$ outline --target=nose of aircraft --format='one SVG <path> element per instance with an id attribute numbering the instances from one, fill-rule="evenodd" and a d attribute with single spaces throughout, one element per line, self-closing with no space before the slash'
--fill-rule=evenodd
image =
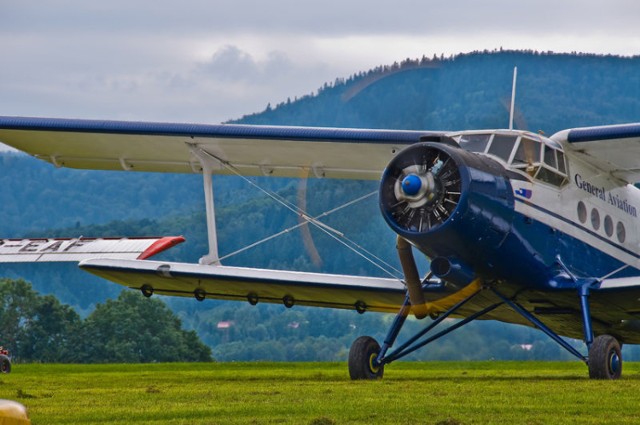
<path id="1" fill-rule="evenodd" d="M 380 205 L 385 218 L 394 230 L 410 233 L 412 238 L 417 233 L 427 233 L 445 223 L 456 210 L 462 195 L 462 181 L 459 168 L 457 148 L 431 143 L 419 143 L 406 148 L 402 151 L 389 163 L 382 178 L 380 188 Z"/>
<path id="2" fill-rule="evenodd" d="M 422 180 L 418 175 L 414 174 L 409 174 L 403 179 L 401 184 L 403 192 L 408 196 L 414 196 L 418 194 L 422 186 Z"/>

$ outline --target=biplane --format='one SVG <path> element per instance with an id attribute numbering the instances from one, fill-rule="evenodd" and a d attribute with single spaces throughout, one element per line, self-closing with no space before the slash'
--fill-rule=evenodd
<path id="1" fill-rule="evenodd" d="M 621 344 L 640 344 L 640 238 L 638 232 L 640 190 L 632 184 L 640 179 L 640 123 L 564 130 L 549 137 L 521 130 L 484 130 L 451 132 L 233 125 L 215 125 L 8 117 L 0 117 L 0 141 L 59 167 L 88 169 L 202 174 L 206 206 L 209 251 L 195 264 L 152 260 L 150 255 L 181 241 L 177 238 L 155 239 L 125 255 L 109 255 L 130 243 L 124 239 L 111 247 L 108 241 L 39 240 L 1 241 L 0 258 L 6 261 L 31 261 L 40 254 L 61 259 L 67 246 L 86 251 L 68 256 L 84 270 L 151 296 L 155 294 L 210 299 L 322 307 L 397 314 L 386 337 L 380 342 L 365 335 L 355 340 L 349 354 L 349 372 L 352 379 L 382 378 L 385 366 L 479 318 L 536 327 L 588 366 L 590 378 L 617 379 L 622 373 Z M 379 180 L 379 211 L 397 236 L 396 243 L 403 279 L 286 271 L 224 266 L 219 260 L 216 223 L 212 175 L 217 174 L 298 177 L 303 170 L 312 178 Z M 398 336 L 408 316 L 424 319 L 424 329 L 397 345 Z M 415 253 L 429 257 L 430 271 L 421 276 L 414 258 Z M 581 350 L 565 338 L 583 340 L 588 352 Z M 311 225 L 324 226 L 320 219 L 301 214 Z M 98 250 L 88 249 L 89 242 L 97 244 Z"/>

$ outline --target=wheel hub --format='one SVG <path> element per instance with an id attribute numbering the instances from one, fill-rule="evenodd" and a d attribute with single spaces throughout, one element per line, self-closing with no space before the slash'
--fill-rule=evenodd
<path id="1" fill-rule="evenodd" d="M 375 374 L 379 372 L 380 367 L 377 361 L 377 353 L 372 353 L 370 356 L 369 361 L 369 365 L 371 372 Z"/>
<path id="2" fill-rule="evenodd" d="M 617 374 L 620 370 L 621 363 L 620 358 L 615 350 L 610 353 L 609 366 L 609 370 L 610 370 L 612 374 Z"/>

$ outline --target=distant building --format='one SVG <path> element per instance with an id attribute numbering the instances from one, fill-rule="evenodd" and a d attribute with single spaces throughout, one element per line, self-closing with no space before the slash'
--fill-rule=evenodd
<path id="1" fill-rule="evenodd" d="M 230 329 L 236 324 L 232 321 L 219 321 L 216 326 L 217 330 L 221 332 L 222 333 L 222 337 L 221 342 L 224 343 L 228 343 L 229 341 L 229 335 Z"/>
<path id="2" fill-rule="evenodd" d="M 217 329 L 222 330 L 226 330 L 231 328 L 234 324 L 234 322 L 232 321 L 221 321 L 217 323 Z"/>

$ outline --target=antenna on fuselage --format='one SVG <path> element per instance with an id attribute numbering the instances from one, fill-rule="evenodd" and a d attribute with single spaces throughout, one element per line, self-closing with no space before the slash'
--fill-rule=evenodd
<path id="1" fill-rule="evenodd" d="M 514 67 L 513 75 L 512 92 L 510 111 L 509 124 L 509 130 L 513 129 L 514 114 L 515 104 L 516 89 L 517 71 L 517 67 Z"/>

